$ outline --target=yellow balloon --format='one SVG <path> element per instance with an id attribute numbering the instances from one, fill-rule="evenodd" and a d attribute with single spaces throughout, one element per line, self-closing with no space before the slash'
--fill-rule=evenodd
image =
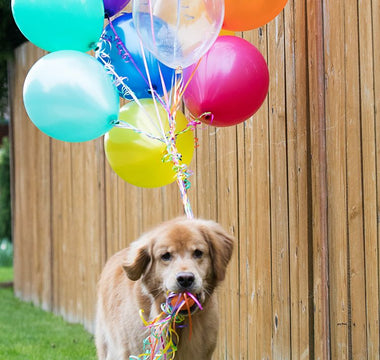
<path id="1" fill-rule="evenodd" d="M 221 29 L 220 34 L 219 32 L 219 36 L 235 36 L 235 31 L 225 30 L 226 29 Z"/>
<path id="2" fill-rule="evenodd" d="M 165 143 L 161 141 L 147 136 L 147 132 L 155 137 L 163 139 L 162 128 L 167 135 L 169 130 L 169 125 L 167 113 L 163 106 L 158 104 L 159 119 L 152 99 L 140 99 L 142 106 L 132 101 L 127 104 L 120 109 L 119 119 L 124 121 L 143 132 L 143 133 L 128 129 L 115 127 L 110 132 L 105 135 L 105 151 L 107 159 L 113 170 L 123 179 L 127 182 L 136 186 L 149 188 L 160 187 L 171 183 L 176 180 L 176 174 L 171 161 L 165 162 L 163 160 L 164 155 L 167 154 L 167 147 Z M 176 118 L 176 133 L 180 133 L 177 137 L 176 144 L 178 151 L 182 156 L 180 164 L 184 164 L 189 165 L 192 159 L 194 150 L 194 134 L 191 130 L 181 133 L 187 127 L 188 121 L 182 112 L 178 111 Z"/>

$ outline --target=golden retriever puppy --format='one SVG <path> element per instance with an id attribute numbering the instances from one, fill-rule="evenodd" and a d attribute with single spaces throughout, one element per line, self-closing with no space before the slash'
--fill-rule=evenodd
<path id="1" fill-rule="evenodd" d="M 137 356 L 143 352 L 143 341 L 150 333 L 145 328 L 139 315 L 139 309 L 143 310 L 145 319 L 152 320 L 161 313 L 161 304 L 165 303 L 168 292 L 190 292 L 197 297 L 203 309 L 194 311 L 191 316 L 192 324 L 192 336 L 189 340 L 189 326 L 176 329 L 179 335 L 178 348 L 175 358 L 179 360 L 210 360 L 216 345 L 218 325 L 218 309 L 215 291 L 216 286 L 224 279 L 227 265 L 231 258 L 234 239 L 228 234 L 216 222 L 196 219 L 178 218 L 164 223 L 144 234 L 127 248 L 117 253 L 109 259 L 102 273 L 98 286 L 98 298 L 96 322 L 96 344 L 99 360 L 128 360 L 131 355 Z"/>

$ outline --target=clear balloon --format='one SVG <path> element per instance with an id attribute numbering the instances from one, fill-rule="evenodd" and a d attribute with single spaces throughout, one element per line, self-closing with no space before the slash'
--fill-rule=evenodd
<path id="1" fill-rule="evenodd" d="M 123 9 L 130 1 L 131 0 L 103 0 L 105 13 L 106 16 L 110 17 L 114 15 Z"/>
<path id="2" fill-rule="evenodd" d="M 241 31 L 249 30 L 257 28 L 266 24 L 276 17 L 284 8 L 288 0 L 225 0 L 225 15 L 223 27 L 225 30 Z"/>
<path id="3" fill-rule="evenodd" d="M 64 50 L 48 54 L 36 62 L 28 73 L 24 85 L 24 102 L 27 113 L 34 124 L 44 133 L 56 139 L 71 142 L 80 142 L 94 139 L 108 132 L 117 118 L 119 110 L 119 97 L 111 79 L 102 66 L 91 56 L 81 52 L 69 50 Z"/>
<path id="4" fill-rule="evenodd" d="M 125 13 L 116 18 L 111 24 L 107 25 L 102 35 L 102 40 L 98 43 L 98 47 L 95 56 L 101 63 L 108 62 L 114 69 L 119 78 L 123 79 L 123 83 L 129 87 L 134 93 L 137 98 L 145 98 L 153 96 L 151 90 L 148 80 L 147 72 L 144 63 L 144 58 L 141 49 L 140 40 L 135 29 L 131 14 Z M 144 50 L 146 64 L 153 88 L 160 96 L 164 94 L 160 73 L 160 69 L 167 91 L 169 91 L 172 85 L 172 81 L 174 74 L 174 70 L 162 64 L 148 51 Z M 114 76 L 116 83 L 119 83 L 118 88 L 120 96 L 129 99 L 133 98 L 123 90 L 123 84 Z M 122 42 L 122 44 L 118 43 L 114 30 Z"/>
<path id="5" fill-rule="evenodd" d="M 224 15 L 224 0 L 133 0 L 133 16 L 137 30 L 143 42 L 144 46 L 156 56 L 156 58 L 168 66 L 174 68 L 180 67 L 184 68 L 194 63 L 202 57 L 212 45 L 215 41 L 221 29 Z"/>
<path id="6" fill-rule="evenodd" d="M 167 148 L 165 143 L 161 141 L 147 136 L 146 134 L 123 128 L 113 128 L 109 133 L 105 135 L 105 150 L 107 159 L 113 170 L 123 179 L 127 182 L 136 186 L 151 188 L 164 186 L 173 182 L 176 180 L 176 174 L 170 161 L 163 161 L 163 157 L 167 152 Z M 134 102 L 129 103 L 120 109 L 119 119 L 127 122 L 134 127 L 159 138 L 163 138 L 160 129 L 160 121 L 162 122 L 165 133 L 169 131 L 169 126 L 167 113 L 163 107 L 159 105 L 159 111 L 160 119 L 157 118 L 154 104 L 152 99 L 141 99 L 141 106 Z M 181 164 L 189 164 L 192 160 L 194 149 L 194 135 L 192 130 L 178 134 L 176 138 L 176 144 L 178 152 L 182 154 Z M 187 121 L 183 113 L 177 111 L 176 122 L 176 132 L 180 132 L 187 128 Z"/>
<path id="7" fill-rule="evenodd" d="M 12 11 L 16 24 L 27 39 L 39 47 L 50 52 L 61 50 L 76 50 L 84 52 L 94 48 L 102 32 L 104 20 L 104 11 L 103 0 L 83 0 L 79 1 L 75 0 L 54 1 L 48 0 L 12 0 Z"/>
<path id="8" fill-rule="evenodd" d="M 244 39 L 232 36 L 220 36 L 213 46 L 203 58 L 184 94 L 184 103 L 194 117 L 198 117 L 209 111 L 211 115 L 202 117 L 201 121 L 214 126 L 229 126 L 237 124 L 249 118 L 259 109 L 266 97 L 269 85 L 269 74 L 267 65 L 262 55 L 254 46 Z M 184 71 L 185 80 L 190 77 L 195 67 L 190 67 Z"/>

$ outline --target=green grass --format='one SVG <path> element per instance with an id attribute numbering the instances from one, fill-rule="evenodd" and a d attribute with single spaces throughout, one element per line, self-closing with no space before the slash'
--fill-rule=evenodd
<path id="1" fill-rule="evenodd" d="M 14 297 L 12 289 L 0 289 L 0 360 L 96 360 L 96 354 L 92 335 L 86 332 L 82 326 L 77 324 L 69 324 L 59 317 L 35 307 L 31 304 L 22 302 Z M 0 268 L 0 282 L 11 281 L 13 277 L 13 270 L 10 268 Z"/>
<path id="2" fill-rule="evenodd" d="M 13 268 L 11 267 L 0 267 L 0 283 L 3 282 L 9 282 L 13 280 Z M 0 360 L 2 360 L 1 358 Z"/>

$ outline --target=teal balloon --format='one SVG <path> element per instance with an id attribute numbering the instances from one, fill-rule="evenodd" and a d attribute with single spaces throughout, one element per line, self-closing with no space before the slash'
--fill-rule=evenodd
<path id="1" fill-rule="evenodd" d="M 91 140 L 103 135 L 113 127 L 114 121 L 118 118 L 119 106 L 119 98 L 117 90 L 107 72 L 97 60 L 89 55 L 81 52 L 69 50 L 63 50 L 46 55 L 36 62 L 30 70 L 25 80 L 23 91 L 24 104 L 28 115 L 37 128 L 49 136 L 59 140 L 70 142 L 81 142 Z"/>
<path id="2" fill-rule="evenodd" d="M 11 4 L 13 16 L 17 25 L 26 38 L 39 47 L 47 51 L 51 52 L 59 50 L 76 50 L 85 52 L 96 47 L 96 44 L 100 37 L 102 32 L 104 21 L 104 9 L 103 0 L 62 0 L 58 1 L 46 0 L 12 0 Z"/>

